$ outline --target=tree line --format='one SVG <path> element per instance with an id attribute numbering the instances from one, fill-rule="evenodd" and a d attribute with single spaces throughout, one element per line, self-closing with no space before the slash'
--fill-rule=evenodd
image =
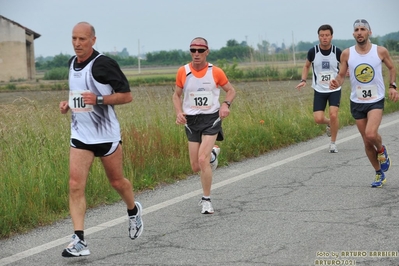
<path id="1" fill-rule="evenodd" d="M 218 50 L 212 50 L 208 57 L 209 62 L 216 62 L 222 60 L 226 60 L 229 62 L 248 62 L 257 61 L 261 62 L 270 61 L 287 61 L 292 59 L 293 52 L 298 60 L 306 58 L 307 51 L 312 47 L 318 43 L 318 41 L 312 42 L 299 42 L 295 45 L 287 46 L 284 43 L 280 46 L 264 41 L 258 44 L 256 48 L 249 46 L 245 41 L 241 42 L 232 39 L 227 41 L 226 46 Z M 138 66 L 139 59 L 141 66 L 160 66 L 181 65 L 191 61 L 191 57 L 189 51 L 178 50 L 149 52 L 140 58 L 136 56 L 130 56 L 125 47 L 121 52 L 111 53 L 104 52 L 104 54 L 116 60 L 121 67 Z M 53 57 L 43 57 L 41 56 L 36 58 L 36 70 L 48 70 L 56 68 L 68 68 L 67 63 L 71 55 L 61 53 Z M 371 41 L 376 44 L 385 46 L 392 53 L 399 53 L 399 31 L 397 32 L 388 34 L 381 37 L 371 37 Z M 333 44 L 342 50 L 355 44 L 354 40 L 333 40 Z"/>

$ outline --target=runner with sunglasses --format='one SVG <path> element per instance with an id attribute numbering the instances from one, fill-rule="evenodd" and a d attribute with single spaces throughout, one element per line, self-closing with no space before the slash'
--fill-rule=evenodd
<path id="1" fill-rule="evenodd" d="M 217 161 L 217 156 L 220 150 L 215 144 L 216 140 L 223 141 L 222 120 L 230 114 L 230 106 L 236 95 L 235 90 L 228 80 L 223 70 L 207 62 L 207 57 L 209 53 L 208 41 L 200 36 L 192 40 L 190 46 L 190 50 L 192 62 L 181 67 L 177 70 L 175 91 L 173 95 L 173 102 L 176 113 L 176 124 L 185 125 L 185 129 L 188 140 L 188 144 L 191 168 L 195 172 L 200 172 L 201 181 L 203 192 L 203 196 L 199 203 L 202 208 L 201 214 L 210 214 L 214 213 L 210 197 L 213 171 L 210 161 Z M 220 88 L 224 90 L 226 94 L 224 101 L 220 104 Z"/>
<path id="2" fill-rule="evenodd" d="M 330 85 L 330 90 L 335 90 L 343 84 L 347 69 L 349 72 L 351 87 L 350 104 L 351 112 L 364 143 L 366 154 L 376 173 L 375 181 L 371 183 L 371 187 L 382 187 L 386 180 L 384 172 L 388 171 L 391 164 L 387 149 L 382 143 L 382 139 L 378 131 L 382 118 L 384 106 L 386 88 L 384 82 L 382 70 L 382 62 L 388 67 L 389 74 L 388 95 L 390 100 L 396 102 L 399 98 L 395 81 L 396 79 L 396 71 L 395 66 L 389 53 L 385 47 L 372 44 L 369 39 L 372 33 L 369 23 L 363 19 L 359 19 L 354 22 L 353 26 L 354 30 L 353 35 L 356 41 L 355 45 L 344 50 L 341 56 L 341 64 L 339 72 L 336 78 L 331 80 Z"/>

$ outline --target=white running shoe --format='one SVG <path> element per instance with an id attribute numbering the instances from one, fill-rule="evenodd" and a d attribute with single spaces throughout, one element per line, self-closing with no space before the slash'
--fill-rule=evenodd
<path id="1" fill-rule="evenodd" d="M 331 143 L 330 146 L 329 152 L 332 153 L 338 153 L 338 148 L 337 150 L 336 144 Z"/>
<path id="2" fill-rule="evenodd" d="M 86 256 L 90 255 L 90 252 L 85 241 L 80 240 L 78 236 L 75 233 L 72 237 L 70 244 L 68 245 L 66 249 L 63 250 L 62 255 L 64 257 L 73 257 Z"/>
<path id="3" fill-rule="evenodd" d="M 216 169 L 218 165 L 218 158 L 217 158 L 220 153 L 220 147 L 216 145 L 214 145 L 214 146 L 211 153 L 211 158 L 210 162 L 212 170 L 212 171 L 216 170 Z"/>
<path id="4" fill-rule="evenodd" d="M 129 216 L 129 237 L 133 240 L 139 237 L 142 233 L 144 226 L 142 219 L 142 207 L 140 203 L 136 201 L 135 203 L 138 210 L 137 214 L 133 216 Z"/>
<path id="5" fill-rule="evenodd" d="M 201 213 L 204 214 L 213 214 L 214 212 L 214 210 L 211 203 L 210 198 L 209 200 L 201 199 L 199 203 L 199 206 L 202 206 L 202 210 Z"/>

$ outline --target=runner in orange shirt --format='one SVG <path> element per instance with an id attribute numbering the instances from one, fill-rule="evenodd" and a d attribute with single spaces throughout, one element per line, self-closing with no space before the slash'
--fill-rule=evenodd
<path id="1" fill-rule="evenodd" d="M 228 80 L 223 70 L 207 62 L 207 57 L 209 53 L 208 41 L 200 36 L 192 40 L 190 46 L 190 50 L 192 62 L 185 65 L 179 68 L 176 77 L 176 82 L 175 91 L 173 95 L 173 101 L 176 113 L 176 124 L 185 125 L 186 133 L 188 140 L 189 154 L 191 167 L 194 172 L 200 172 L 201 181 L 203 192 L 203 196 L 199 203 L 202 207 L 201 214 L 210 214 L 214 213 L 210 198 L 213 171 L 217 165 L 217 156 L 221 149 L 215 145 L 216 140 L 223 141 L 222 122 L 230 113 L 230 106 L 236 95 L 235 90 Z M 220 87 L 227 93 L 224 100 L 220 105 Z"/>

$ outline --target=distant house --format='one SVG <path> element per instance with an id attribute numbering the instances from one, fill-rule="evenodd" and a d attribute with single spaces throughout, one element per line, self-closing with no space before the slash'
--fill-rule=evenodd
<path id="1" fill-rule="evenodd" d="M 41 35 L 23 26 L 18 23 L 0 15 L 0 82 L 8 82 L 14 80 L 28 80 L 35 79 L 36 74 L 34 50 L 34 40 L 40 37 Z"/>

